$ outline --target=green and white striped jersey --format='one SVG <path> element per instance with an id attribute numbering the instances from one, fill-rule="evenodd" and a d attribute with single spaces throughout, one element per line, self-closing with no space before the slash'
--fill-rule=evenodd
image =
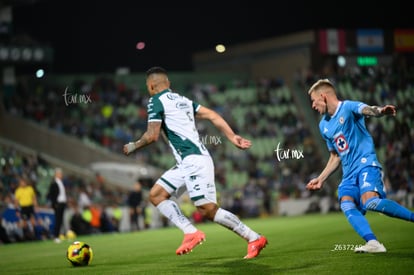
<path id="1" fill-rule="evenodd" d="M 150 98 L 147 106 L 148 116 L 148 122 L 162 122 L 161 126 L 167 138 L 177 163 L 180 163 L 186 156 L 194 154 L 201 155 L 210 155 L 208 151 L 201 141 L 195 123 L 195 113 L 197 112 L 201 105 L 177 93 L 173 92 L 169 89 L 166 89 Z"/>

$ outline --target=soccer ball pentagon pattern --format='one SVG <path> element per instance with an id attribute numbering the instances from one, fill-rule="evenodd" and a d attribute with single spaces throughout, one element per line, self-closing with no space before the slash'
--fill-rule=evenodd
<path id="1" fill-rule="evenodd" d="M 86 266 L 90 264 L 93 258 L 93 251 L 91 247 L 92 246 L 90 246 L 84 242 L 79 241 L 75 241 L 68 247 L 66 256 L 68 260 L 72 265 L 76 267 L 81 266 Z"/>

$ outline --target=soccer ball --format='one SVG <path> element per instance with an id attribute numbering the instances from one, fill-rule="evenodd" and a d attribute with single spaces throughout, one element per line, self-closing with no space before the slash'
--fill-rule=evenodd
<path id="1" fill-rule="evenodd" d="M 68 260 L 72 265 L 76 267 L 81 266 L 86 266 L 90 264 L 93 258 L 93 252 L 91 246 L 83 242 L 79 241 L 75 241 L 68 247 L 66 256 Z"/>

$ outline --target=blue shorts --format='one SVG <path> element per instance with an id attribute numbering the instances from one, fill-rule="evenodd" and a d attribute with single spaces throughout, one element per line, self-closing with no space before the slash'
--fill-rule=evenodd
<path id="1" fill-rule="evenodd" d="M 362 206 L 361 195 L 369 191 L 377 192 L 380 198 L 386 198 L 386 191 L 383 182 L 383 173 L 381 168 L 373 166 L 367 166 L 362 169 L 350 179 L 346 179 L 342 181 L 338 188 L 338 198 L 340 203 L 342 196 L 349 196 L 353 198 L 356 205 L 359 210 L 362 210 Z"/>

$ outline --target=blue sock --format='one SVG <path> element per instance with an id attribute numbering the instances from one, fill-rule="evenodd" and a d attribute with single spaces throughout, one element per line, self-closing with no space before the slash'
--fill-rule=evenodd
<path id="1" fill-rule="evenodd" d="M 414 213 L 410 211 L 396 202 L 388 199 L 381 199 L 377 197 L 373 197 L 373 198 L 368 199 L 364 205 L 365 210 L 370 210 L 383 213 L 387 215 L 388 216 L 398 218 L 409 221 L 414 221 Z"/>
<path id="2" fill-rule="evenodd" d="M 376 237 L 372 231 L 368 222 L 364 215 L 357 209 L 354 202 L 350 201 L 342 201 L 341 204 L 341 209 L 342 211 L 345 215 L 348 221 L 354 229 L 358 234 L 360 236 L 366 241 L 372 240 L 376 240 Z"/>

